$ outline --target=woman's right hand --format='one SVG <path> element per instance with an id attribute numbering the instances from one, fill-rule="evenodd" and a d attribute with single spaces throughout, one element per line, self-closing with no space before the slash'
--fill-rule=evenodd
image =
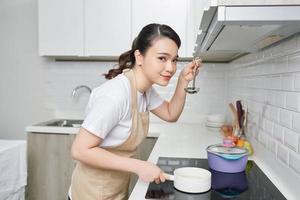
<path id="1" fill-rule="evenodd" d="M 193 80 L 196 75 L 198 74 L 199 70 L 199 69 L 202 65 L 202 61 L 201 58 L 197 57 L 195 58 L 194 58 L 192 62 L 188 63 L 185 68 L 183 68 L 182 72 L 181 70 L 181 74 L 180 74 L 182 78 L 186 81 L 188 81 L 188 82 Z"/>
<path id="2" fill-rule="evenodd" d="M 165 178 L 163 175 L 163 171 L 156 165 L 150 162 L 142 161 L 141 161 L 137 167 L 136 174 L 143 180 L 141 181 L 147 182 L 151 182 L 156 181 L 154 182 L 158 184 L 161 182 L 165 182 Z"/>

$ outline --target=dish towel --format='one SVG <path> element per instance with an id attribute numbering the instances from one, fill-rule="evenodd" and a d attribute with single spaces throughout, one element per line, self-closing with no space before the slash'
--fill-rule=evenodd
<path id="1" fill-rule="evenodd" d="M 11 200 L 22 199 L 25 191 L 24 187 L 27 183 L 27 173 L 26 150 L 26 140 L 0 140 L 0 200 L 4 200 L 8 199 Z M 21 192 L 23 194 L 18 194 Z"/>

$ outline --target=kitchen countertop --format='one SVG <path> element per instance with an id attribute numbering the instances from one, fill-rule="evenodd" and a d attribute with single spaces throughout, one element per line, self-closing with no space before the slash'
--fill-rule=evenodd
<path id="1" fill-rule="evenodd" d="M 46 126 L 46 124 L 59 120 L 64 120 L 62 119 L 53 119 L 51 120 L 39 123 L 25 127 L 25 131 L 27 132 L 44 133 L 49 133 L 66 134 L 77 134 L 79 130 L 79 128 L 77 127 L 66 127 L 50 126 Z"/>
<path id="2" fill-rule="evenodd" d="M 206 151 L 206 147 L 210 144 L 220 143 L 222 140 L 220 133 L 215 131 L 209 131 L 204 127 L 200 125 L 192 124 L 181 124 L 175 123 L 169 124 L 150 124 L 149 132 L 156 132 L 161 133 L 148 159 L 151 163 L 157 163 L 159 156 L 168 157 L 177 157 L 200 158 L 207 158 Z M 144 199 L 149 184 L 144 182 L 139 179 L 134 188 L 130 196 L 129 200 Z"/>
<path id="3" fill-rule="evenodd" d="M 211 144 L 222 143 L 222 138 L 219 132 L 207 129 L 203 124 L 173 123 L 151 123 L 149 129 L 148 137 L 159 137 L 148 159 L 151 163 L 157 163 L 159 157 L 174 157 L 197 158 L 207 158 L 206 147 Z M 286 198 L 290 200 L 298 200 L 299 192 L 295 186 L 299 184 L 300 178 L 298 175 L 289 169 L 279 161 L 267 150 L 261 145 L 254 140 L 251 140 L 251 143 L 254 148 L 254 155 L 248 158 L 254 161 Z M 77 134 L 80 128 L 70 127 L 55 127 L 38 125 L 26 126 L 26 132 L 66 134 Z M 138 180 L 138 181 L 131 194 L 129 200 L 144 199 L 149 184 Z"/>
<path id="4" fill-rule="evenodd" d="M 207 158 L 206 147 L 211 144 L 222 143 L 222 137 L 218 131 L 209 130 L 202 125 L 198 124 L 165 123 L 163 124 L 150 124 L 150 128 L 149 132 L 159 134 L 158 139 L 148 159 L 151 163 L 157 163 L 159 157 L 174 157 L 197 158 Z M 292 200 L 298 200 L 299 192 L 295 186 L 299 184 L 300 178 L 297 174 L 289 170 L 272 156 L 268 155 L 268 152 L 259 144 L 254 141 L 250 141 L 254 148 L 254 155 L 250 156 L 249 159 L 254 161 L 266 175 L 287 199 Z M 138 199 L 140 200 L 145 199 L 145 195 L 149 184 L 144 182 L 139 179 L 132 192 L 128 200 L 134 200 Z"/>
<path id="5" fill-rule="evenodd" d="M 79 128 L 77 127 L 62 127 L 48 126 L 36 125 L 26 126 L 25 131 L 28 133 L 41 133 L 58 134 L 76 134 L 79 132 Z M 159 137 L 159 133 L 157 132 L 149 132 L 148 137 Z"/>
<path id="6" fill-rule="evenodd" d="M 26 132 L 41 133 L 48 133 L 65 134 L 77 134 L 79 130 L 79 128 L 71 127 L 59 127 L 41 126 L 33 125 L 31 126 L 27 126 L 25 129 Z"/>
<path id="7" fill-rule="evenodd" d="M 49 122 L 51 122 L 59 120 L 60 119 L 54 119 L 48 121 L 39 123 L 34 125 L 27 126 L 25 127 L 25 131 L 28 133 L 37 133 L 62 134 L 77 134 L 79 131 L 79 127 L 67 127 L 49 126 L 44 125 L 47 124 Z M 156 132 L 149 132 L 148 137 L 159 137 L 159 132 L 155 131 Z M 74 119 L 77 120 L 79 119 Z"/>

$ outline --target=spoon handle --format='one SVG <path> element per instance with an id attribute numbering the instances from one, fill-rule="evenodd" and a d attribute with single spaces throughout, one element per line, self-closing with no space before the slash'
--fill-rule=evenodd
<path id="1" fill-rule="evenodd" d="M 192 88 L 195 88 L 195 84 L 196 74 L 194 74 L 194 76 L 192 84 Z"/>
<path id="2" fill-rule="evenodd" d="M 192 82 L 192 87 L 195 88 L 195 80 L 197 75 L 197 71 L 194 72 L 193 84 Z M 198 65 L 198 61 L 200 60 L 200 57 L 196 57 L 193 59 Z"/>

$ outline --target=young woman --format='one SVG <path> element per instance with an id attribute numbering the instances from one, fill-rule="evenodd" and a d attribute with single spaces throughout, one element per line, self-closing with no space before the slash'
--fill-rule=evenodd
<path id="1" fill-rule="evenodd" d="M 93 90 L 87 108 L 86 118 L 72 146 L 72 156 L 78 162 L 73 174 L 69 195 L 72 200 L 121 200 L 128 199 L 128 187 L 131 173 L 137 174 L 142 181 L 159 183 L 165 181 L 162 170 L 153 163 L 136 159 L 133 157 L 138 146 L 147 135 L 149 124 L 149 111 L 164 120 L 170 122 L 176 122 L 183 109 L 186 96 L 185 88 L 197 73 L 201 60 L 190 62 L 180 73 L 174 95 L 169 102 L 162 99 L 151 85 L 156 84 L 163 86 L 167 86 L 170 80 L 175 73 L 178 56 L 178 49 L 181 44 L 180 38 L 173 29 L 166 25 L 156 24 L 149 24 L 143 28 L 133 43 L 132 49 L 119 56 L 119 68 L 109 70 L 105 77 L 110 80 Z"/>

